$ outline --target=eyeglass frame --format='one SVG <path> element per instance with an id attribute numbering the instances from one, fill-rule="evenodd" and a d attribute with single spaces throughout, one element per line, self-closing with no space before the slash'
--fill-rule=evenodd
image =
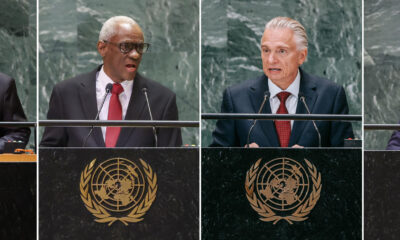
<path id="1" fill-rule="evenodd" d="M 118 47 L 121 53 L 126 54 L 130 53 L 134 48 L 136 52 L 140 54 L 146 53 L 148 50 L 150 46 L 150 43 L 141 43 L 127 42 L 123 42 L 117 43 L 106 40 L 102 40 L 103 42 L 107 44 L 108 43 L 114 45 Z M 134 44 L 134 47 L 130 50 L 126 52 L 122 50 L 122 44 L 126 44 L 124 43 L 129 43 Z M 139 51 L 138 48 L 139 44 L 143 44 L 143 49 L 147 49 L 144 51 Z"/>

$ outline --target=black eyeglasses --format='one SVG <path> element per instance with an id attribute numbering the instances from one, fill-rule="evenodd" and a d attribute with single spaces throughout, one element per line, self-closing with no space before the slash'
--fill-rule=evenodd
<path id="1" fill-rule="evenodd" d="M 150 45 L 149 43 L 140 43 L 128 42 L 116 43 L 104 40 L 103 41 L 104 43 L 108 43 L 117 46 L 121 52 L 121 53 L 126 54 L 130 52 L 134 49 L 140 54 L 146 53 Z"/>

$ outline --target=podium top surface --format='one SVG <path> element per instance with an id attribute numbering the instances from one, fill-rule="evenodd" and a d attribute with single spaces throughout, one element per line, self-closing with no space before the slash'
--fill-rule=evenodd
<path id="1" fill-rule="evenodd" d="M 37 162 L 37 155 L 35 154 L 0 154 L 0 162 Z"/>

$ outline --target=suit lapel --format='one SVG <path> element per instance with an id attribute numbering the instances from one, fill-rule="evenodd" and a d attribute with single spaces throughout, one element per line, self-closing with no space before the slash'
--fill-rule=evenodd
<path id="1" fill-rule="evenodd" d="M 137 73 L 134 80 L 133 86 L 132 93 L 127 110 L 125 117 L 125 120 L 138 120 L 140 119 L 146 104 L 146 100 L 142 89 L 147 87 L 145 80 Z M 130 128 L 122 128 L 122 129 L 116 144 L 117 147 L 122 147 L 126 145 L 129 141 L 128 140 L 131 135 L 135 130 L 137 128 L 128 127 Z M 151 94 L 151 90 L 148 89 L 148 94 Z M 149 118 L 145 120 L 151 120 Z"/>
<path id="2" fill-rule="evenodd" d="M 300 69 L 301 78 L 300 83 L 299 95 L 302 93 L 308 106 L 311 113 L 313 113 L 314 104 L 319 95 L 316 92 L 316 85 L 306 73 Z M 294 121 L 294 122 L 290 139 L 289 146 L 293 146 L 293 145 L 298 143 L 299 138 L 302 136 L 306 126 L 309 121 Z M 308 114 L 303 102 L 301 101 L 299 97 L 296 110 L 296 114 Z"/>
<path id="3" fill-rule="evenodd" d="M 261 112 L 262 113 L 271 113 L 271 110 L 269 100 L 268 78 L 263 74 L 256 82 L 255 84 L 249 87 L 249 97 L 251 101 L 253 108 L 253 113 L 258 113 L 260 107 L 264 99 L 264 95 L 268 90 L 268 97 Z M 256 124 L 260 124 L 263 134 L 258 135 L 262 135 L 266 138 L 261 140 L 263 141 L 267 141 L 264 146 L 278 147 L 279 145 L 275 127 L 274 122 L 270 120 L 258 120 Z M 258 133 L 252 133 L 256 135 Z"/>
<path id="4" fill-rule="evenodd" d="M 94 120 L 96 116 L 98 110 L 97 106 L 96 93 L 96 73 L 100 70 L 101 66 L 96 69 L 90 73 L 89 73 L 87 77 L 82 79 L 81 84 L 80 92 L 79 93 L 81 104 L 83 108 L 85 115 L 85 119 L 90 120 Z M 105 147 L 104 141 L 100 127 L 94 127 L 93 131 L 92 136 L 95 140 L 97 146 L 101 147 Z"/>

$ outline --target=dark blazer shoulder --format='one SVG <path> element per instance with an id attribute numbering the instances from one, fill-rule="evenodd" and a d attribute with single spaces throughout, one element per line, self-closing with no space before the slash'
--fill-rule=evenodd
<path id="1" fill-rule="evenodd" d="M 246 89 L 255 89 L 259 87 L 267 80 L 264 74 L 255 78 L 252 78 L 239 83 L 228 87 L 229 88 L 231 92 L 235 93 L 240 92 Z"/>
<path id="2" fill-rule="evenodd" d="M 0 80 L 2 84 L 9 84 L 14 81 L 13 78 L 5 74 L 0 72 Z"/>
<path id="3" fill-rule="evenodd" d="M 11 77 L 3 73 L 0 73 L 0 95 L 3 96 L 7 92 L 11 85 L 15 84 L 15 80 Z"/>
<path id="4" fill-rule="evenodd" d="M 326 78 L 314 75 L 312 75 L 300 69 L 301 77 L 302 81 L 301 84 L 305 84 L 308 87 L 312 88 L 316 88 L 324 90 L 328 89 L 330 90 L 334 89 L 338 89 L 342 88 L 342 86 Z"/>
<path id="5" fill-rule="evenodd" d="M 76 90 L 76 88 L 82 85 L 87 85 L 90 83 L 95 84 L 96 79 L 96 75 L 99 70 L 99 68 L 97 68 L 90 72 L 84 73 L 83 73 L 71 78 L 62 81 L 58 83 L 54 86 L 54 89 L 66 91 L 72 91 Z"/>

